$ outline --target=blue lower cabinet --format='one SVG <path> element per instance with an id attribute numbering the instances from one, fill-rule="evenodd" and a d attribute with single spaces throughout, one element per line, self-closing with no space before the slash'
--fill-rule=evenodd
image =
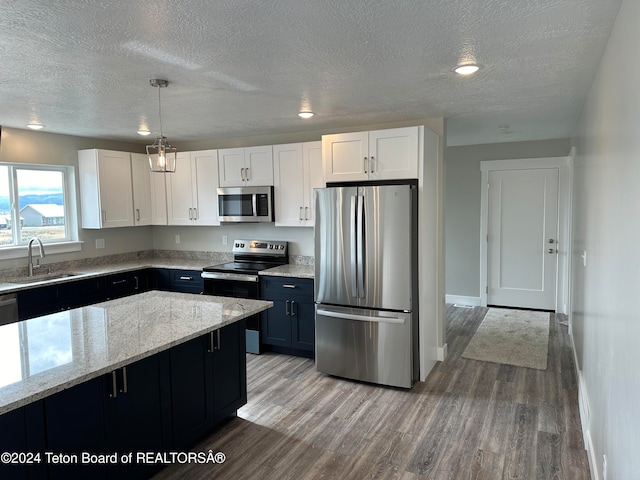
<path id="1" fill-rule="evenodd" d="M 246 344 L 246 324 L 244 320 L 225 327 L 214 333 L 215 339 L 213 376 L 214 380 L 214 418 L 217 425 L 230 417 L 235 416 L 238 409 L 247 403 L 247 380 L 245 348 Z"/>
<path id="2" fill-rule="evenodd" d="M 245 321 L 240 321 L 198 338 L 172 348 L 169 352 L 170 360 L 171 394 L 171 414 L 174 451 L 189 448 L 211 433 L 216 425 L 235 415 L 237 409 L 247 403 L 245 345 Z"/>
<path id="3" fill-rule="evenodd" d="M 51 452 L 51 456 L 46 460 L 50 480 L 95 479 L 107 479 L 107 465 L 95 463 L 82 463 L 82 452 L 97 453 L 107 453 L 105 433 L 106 426 L 105 417 L 104 398 L 106 394 L 104 377 L 99 377 L 53 395 L 44 400 L 46 443 L 47 452 Z"/>
<path id="4" fill-rule="evenodd" d="M 106 377 L 109 384 L 109 394 L 106 398 L 106 406 L 105 410 L 107 421 L 106 432 L 107 452 L 119 454 L 116 463 L 108 465 L 108 477 L 116 479 L 136 479 L 147 478 L 162 468 L 162 464 L 150 464 L 136 461 L 138 452 L 161 452 L 170 449 L 170 434 L 168 424 L 163 420 L 165 410 L 168 406 L 163 394 L 160 355 L 154 355 L 119 369 Z M 115 389 L 116 395 L 112 395 Z"/>
<path id="5" fill-rule="evenodd" d="M 200 270 L 169 269 L 159 268 L 151 269 L 149 281 L 150 288 L 154 289 L 178 292 L 199 294 L 203 292 L 204 285 Z"/>
<path id="6" fill-rule="evenodd" d="M 109 275 L 104 278 L 105 286 L 105 295 L 107 299 L 114 299 L 146 291 L 148 289 L 147 270 L 139 270 Z"/>
<path id="7" fill-rule="evenodd" d="M 315 309 L 313 299 L 313 280 L 297 278 L 268 276 L 261 276 L 261 296 L 263 300 L 271 300 L 275 305 L 261 314 L 262 343 L 271 346 L 271 350 L 298 355 L 312 357 L 315 349 Z"/>

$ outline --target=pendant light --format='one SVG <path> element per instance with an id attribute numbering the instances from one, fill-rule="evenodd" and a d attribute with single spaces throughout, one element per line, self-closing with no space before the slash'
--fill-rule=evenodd
<path id="1" fill-rule="evenodd" d="M 149 160 L 150 168 L 151 172 L 167 172 L 171 173 L 175 172 L 176 166 L 176 159 L 177 149 L 169 144 L 166 137 L 163 136 L 162 129 L 161 104 L 160 89 L 168 86 L 168 80 L 157 79 L 153 79 L 149 81 L 152 87 L 158 88 L 159 117 L 160 121 L 160 135 L 152 145 L 147 145 L 146 150 Z"/>

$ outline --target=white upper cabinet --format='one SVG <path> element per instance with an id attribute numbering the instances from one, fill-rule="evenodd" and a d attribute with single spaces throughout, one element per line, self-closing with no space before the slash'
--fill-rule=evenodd
<path id="1" fill-rule="evenodd" d="M 313 142 L 278 145 L 273 145 L 274 169 L 275 226 L 313 226 L 313 188 L 324 186 L 322 167 L 322 142 Z"/>
<path id="2" fill-rule="evenodd" d="M 93 229 L 134 226 L 134 218 L 131 156 L 128 152 L 91 149 L 89 150 L 80 150 L 78 153 L 80 184 L 82 228 Z"/>
<path id="3" fill-rule="evenodd" d="M 219 187 L 225 187 L 254 186 L 270 186 L 274 184 L 273 171 L 273 159 L 272 146 L 264 146 L 241 148 L 222 149 L 218 151 L 219 164 Z"/>
<path id="4" fill-rule="evenodd" d="M 175 173 L 165 173 L 167 208 L 167 225 L 219 225 L 217 210 L 218 158 L 216 150 L 192 152 L 180 152 L 177 156 Z"/>
<path id="5" fill-rule="evenodd" d="M 133 195 L 134 221 L 134 226 L 143 226 L 152 224 L 151 191 L 151 175 L 148 157 L 146 154 L 131 153 L 131 167 Z"/>
<path id="6" fill-rule="evenodd" d="M 328 135 L 322 137 L 322 151 L 325 182 L 402 179 L 418 178 L 418 167 L 420 155 L 420 137 L 424 127 L 420 126 L 351 133 Z"/>

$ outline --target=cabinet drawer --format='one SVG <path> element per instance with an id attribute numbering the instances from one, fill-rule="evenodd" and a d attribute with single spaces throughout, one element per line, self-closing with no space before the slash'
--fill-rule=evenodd
<path id="1" fill-rule="evenodd" d="M 173 290 L 188 293 L 201 293 L 203 290 L 203 281 L 200 271 L 192 270 L 170 270 L 170 282 Z"/>
<path id="2" fill-rule="evenodd" d="M 266 296 L 285 294 L 283 295 L 299 297 L 297 296 L 313 297 L 313 280 L 290 277 L 283 277 L 265 276 L 267 275 L 261 277 L 261 290 L 263 298 Z"/>

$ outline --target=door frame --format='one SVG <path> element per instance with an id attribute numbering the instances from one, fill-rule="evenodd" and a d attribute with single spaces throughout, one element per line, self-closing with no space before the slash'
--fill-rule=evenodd
<path id="1" fill-rule="evenodd" d="M 556 293 L 555 312 L 568 314 L 570 307 L 570 287 L 571 231 L 571 205 L 573 174 L 573 151 L 568 157 L 554 157 L 481 161 L 481 218 L 480 241 L 480 306 L 487 306 L 488 292 L 488 189 L 489 172 L 494 171 L 557 168 L 559 173 L 558 181 L 558 259 L 556 277 Z"/>

